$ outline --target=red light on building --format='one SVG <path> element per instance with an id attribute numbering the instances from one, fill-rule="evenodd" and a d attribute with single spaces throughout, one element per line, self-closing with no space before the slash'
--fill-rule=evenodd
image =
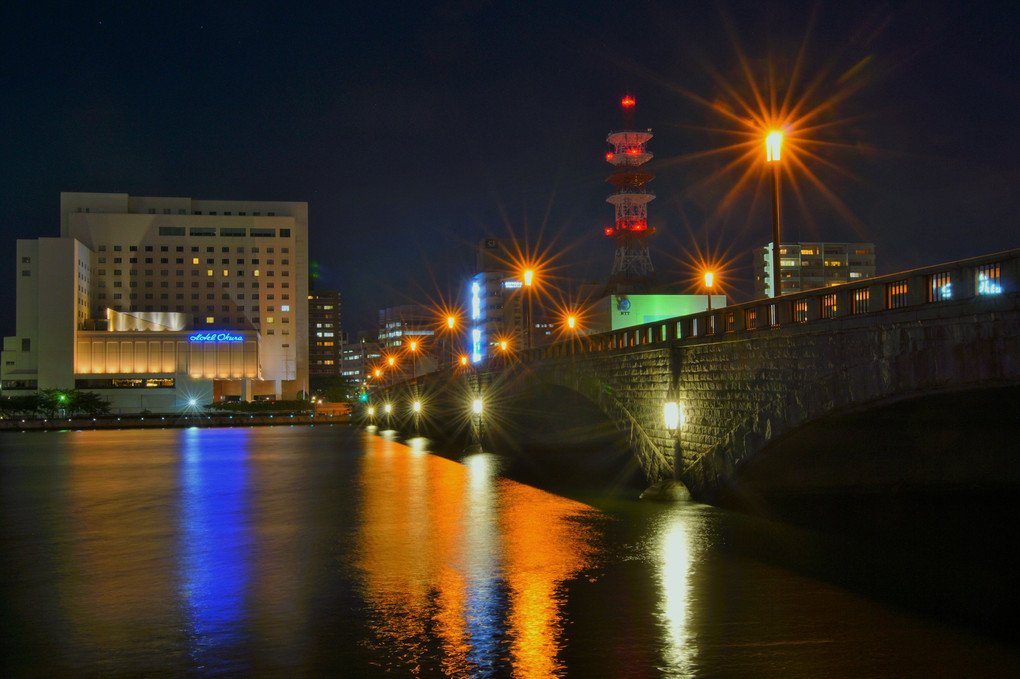
<path id="1" fill-rule="evenodd" d="M 605 157 L 607 161 L 611 161 L 612 159 L 614 154 L 611 152 L 607 152 Z"/>
<path id="2" fill-rule="evenodd" d="M 635 106 L 635 101 L 633 97 L 626 95 L 622 100 L 621 105 L 626 108 Z"/>

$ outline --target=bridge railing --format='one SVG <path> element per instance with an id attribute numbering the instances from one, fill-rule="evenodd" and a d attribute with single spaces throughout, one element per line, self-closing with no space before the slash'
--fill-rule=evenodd
<path id="1" fill-rule="evenodd" d="M 696 338 L 706 339 L 734 333 L 749 333 L 794 325 L 810 324 L 854 316 L 870 316 L 896 310 L 947 304 L 980 297 L 1012 294 L 1020 291 L 1020 248 L 1008 251 L 796 293 L 739 304 L 608 332 L 589 335 L 524 351 L 522 357 L 524 361 L 566 357 L 579 353 L 589 353 Z"/>

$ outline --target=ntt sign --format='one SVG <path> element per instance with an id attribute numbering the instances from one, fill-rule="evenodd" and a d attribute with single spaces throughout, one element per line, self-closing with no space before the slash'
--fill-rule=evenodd
<path id="1" fill-rule="evenodd" d="M 228 332 L 206 332 L 204 333 L 196 333 L 189 336 L 189 342 L 242 342 L 245 338 L 240 335 L 235 335 Z"/>

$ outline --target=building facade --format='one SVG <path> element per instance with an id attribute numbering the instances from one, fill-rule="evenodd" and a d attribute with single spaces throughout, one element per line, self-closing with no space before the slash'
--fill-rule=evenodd
<path id="1" fill-rule="evenodd" d="M 512 350 L 522 349 L 526 344 L 526 290 L 521 272 L 512 271 L 513 262 L 520 258 L 517 244 L 510 240 L 487 238 L 480 241 L 476 256 L 476 273 L 468 282 L 466 292 L 468 319 L 467 354 L 473 364 L 483 363 L 505 341 Z M 534 317 L 539 317 L 533 308 Z"/>
<path id="2" fill-rule="evenodd" d="M 60 237 L 17 241 L 17 335 L 4 338 L 2 384 L 5 393 L 29 393 L 43 389 L 88 389 L 108 397 L 117 411 L 171 412 L 215 400 L 288 399 L 308 390 L 308 286 L 307 203 L 298 202 L 207 201 L 176 197 L 133 197 L 126 194 L 61 193 Z"/>
<path id="3" fill-rule="evenodd" d="M 368 381 L 371 375 L 371 371 L 382 364 L 383 351 L 378 343 L 372 338 L 368 337 L 365 333 L 361 333 L 356 341 L 347 341 L 343 342 L 342 376 L 363 385 Z"/>
<path id="4" fill-rule="evenodd" d="M 875 251 L 873 243 L 838 243 L 804 242 L 782 244 L 779 253 L 781 294 L 786 294 L 830 286 L 875 276 Z M 773 243 L 754 251 L 755 294 L 757 298 L 772 297 L 772 253 Z"/>
<path id="5" fill-rule="evenodd" d="M 435 313 L 426 307 L 414 303 L 381 309 L 378 314 L 378 342 L 385 355 L 387 364 L 391 356 L 396 360 L 391 372 L 395 369 L 399 375 L 406 376 L 419 375 L 436 370 L 438 363 L 438 347 L 433 341 L 436 335 L 437 321 Z M 416 349 L 410 349 L 413 342 Z"/>
<path id="6" fill-rule="evenodd" d="M 342 359 L 343 353 L 341 323 L 341 296 L 339 291 L 323 291 L 313 290 L 308 293 L 309 351 L 309 375 L 314 376 L 340 376 L 342 372 Z"/>

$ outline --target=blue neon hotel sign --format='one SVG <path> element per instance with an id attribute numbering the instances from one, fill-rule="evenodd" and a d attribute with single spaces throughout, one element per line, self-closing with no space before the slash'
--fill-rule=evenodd
<path id="1" fill-rule="evenodd" d="M 228 332 L 199 332 L 189 336 L 189 342 L 243 342 L 244 336 L 232 334 Z"/>

